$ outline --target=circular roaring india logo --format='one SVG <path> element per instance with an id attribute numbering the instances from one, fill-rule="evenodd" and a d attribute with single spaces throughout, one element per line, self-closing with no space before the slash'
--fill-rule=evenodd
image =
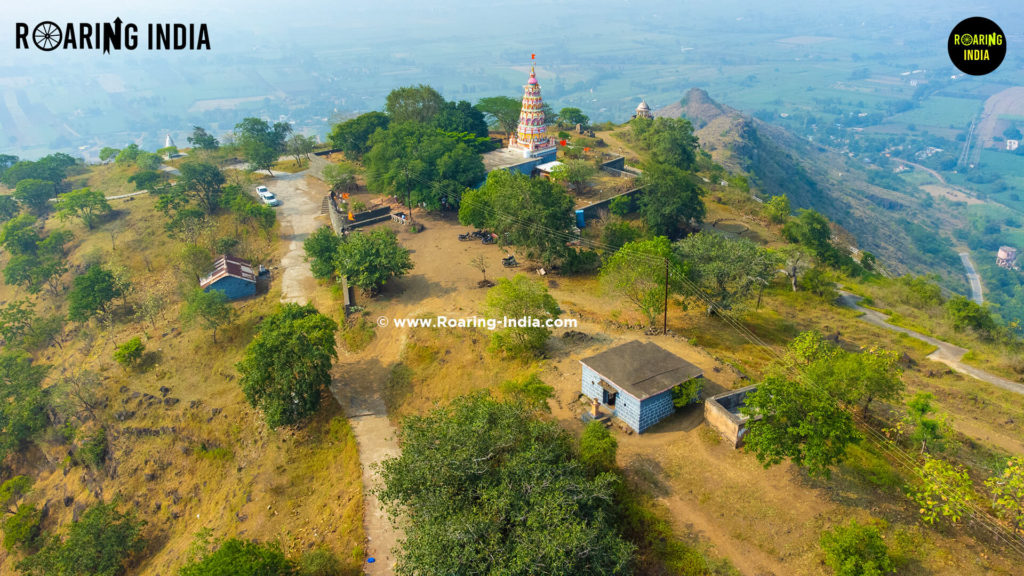
<path id="1" fill-rule="evenodd" d="M 995 22 L 983 17 L 970 17 L 958 23 L 951 32 L 948 41 L 948 53 L 953 64 L 961 71 L 970 75 L 978 76 L 987 74 L 997 69 L 1004 59 L 1006 52 L 1006 40 L 1002 30 Z"/>

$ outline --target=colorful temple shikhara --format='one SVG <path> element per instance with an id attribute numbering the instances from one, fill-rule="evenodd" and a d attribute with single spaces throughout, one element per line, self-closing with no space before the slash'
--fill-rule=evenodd
<path id="1" fill-rule="evenodd" d="M 556 151 L 556 144 L 546 133 L 547 128 L 540 88 L 532 65 L 528 83 L 524 86 L 524 90 L 518 127 L 516 133 L 510 137 L 509 150 L 521 152 L 524 158 L 537 157 L 547 157 L 554 158 Z"/>

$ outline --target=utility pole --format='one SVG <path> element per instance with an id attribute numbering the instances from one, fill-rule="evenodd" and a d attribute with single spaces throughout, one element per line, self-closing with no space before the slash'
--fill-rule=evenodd
<path id="1" fill-rule="evenodd" d="M 664 295 L 663 318 L 663 333 L 667 335 L 667 317 L 668 305 L 669 283 L 669 262 L 667 258 L 665 260 L 665 291 Z"/>

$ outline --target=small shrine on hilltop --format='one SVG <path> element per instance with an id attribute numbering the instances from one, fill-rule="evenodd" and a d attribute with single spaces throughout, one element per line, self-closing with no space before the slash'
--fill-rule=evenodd
<path id="1" fill-rule="evenodd" d="M 547 136 L 547 127 L 540 87 L 532 65 L 530 75 L 524 90 L 518 127 L 515 134 L 511 135 L 508 149 L 522 153 L 523 158 L 538 157 L 544 157 L 552 161 L 556 153 L 556 142 Z"/>
<path id="2" fill-rule="evenodd" d="M 632 118 L 642 118 L 653 119 L 653 115 L 652 111 L 643 98 L 638 106 Z"/>

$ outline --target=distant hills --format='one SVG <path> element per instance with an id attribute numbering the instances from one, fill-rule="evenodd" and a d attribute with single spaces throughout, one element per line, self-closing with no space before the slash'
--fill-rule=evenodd
<path id="1" fill-rule="evenodd" d="M 678 102 L 655 111 L 656 116 L 685 117 L 693 123 L 702 148 L 708 151 L 715 161 L 731 171 L 748 174 L 752 191 L 761 198 L 784 194 L 788 196 L 794 209 L 811 208 L 823 213 L 842 229 L 837 231 L 837 238 L 844 239 L 843 229 L 856 238 L 857 249 L 872 251 L 893 273 L 938 273 L 947 287 L 962 292 L 968 290 L 959 260 L 949 238 L 935 231 L 952 229 L 958 224 L 948 211 L 934 209 L 931 197 L 917 188 L 888 177 L 889 171 L 840 154 L 795 135 L 780 127 L 768 124 L 715 101 L 704 90 L 693 88 Z M 874 185 L 872 181 L 883 183 L 891 188 Z"/>

